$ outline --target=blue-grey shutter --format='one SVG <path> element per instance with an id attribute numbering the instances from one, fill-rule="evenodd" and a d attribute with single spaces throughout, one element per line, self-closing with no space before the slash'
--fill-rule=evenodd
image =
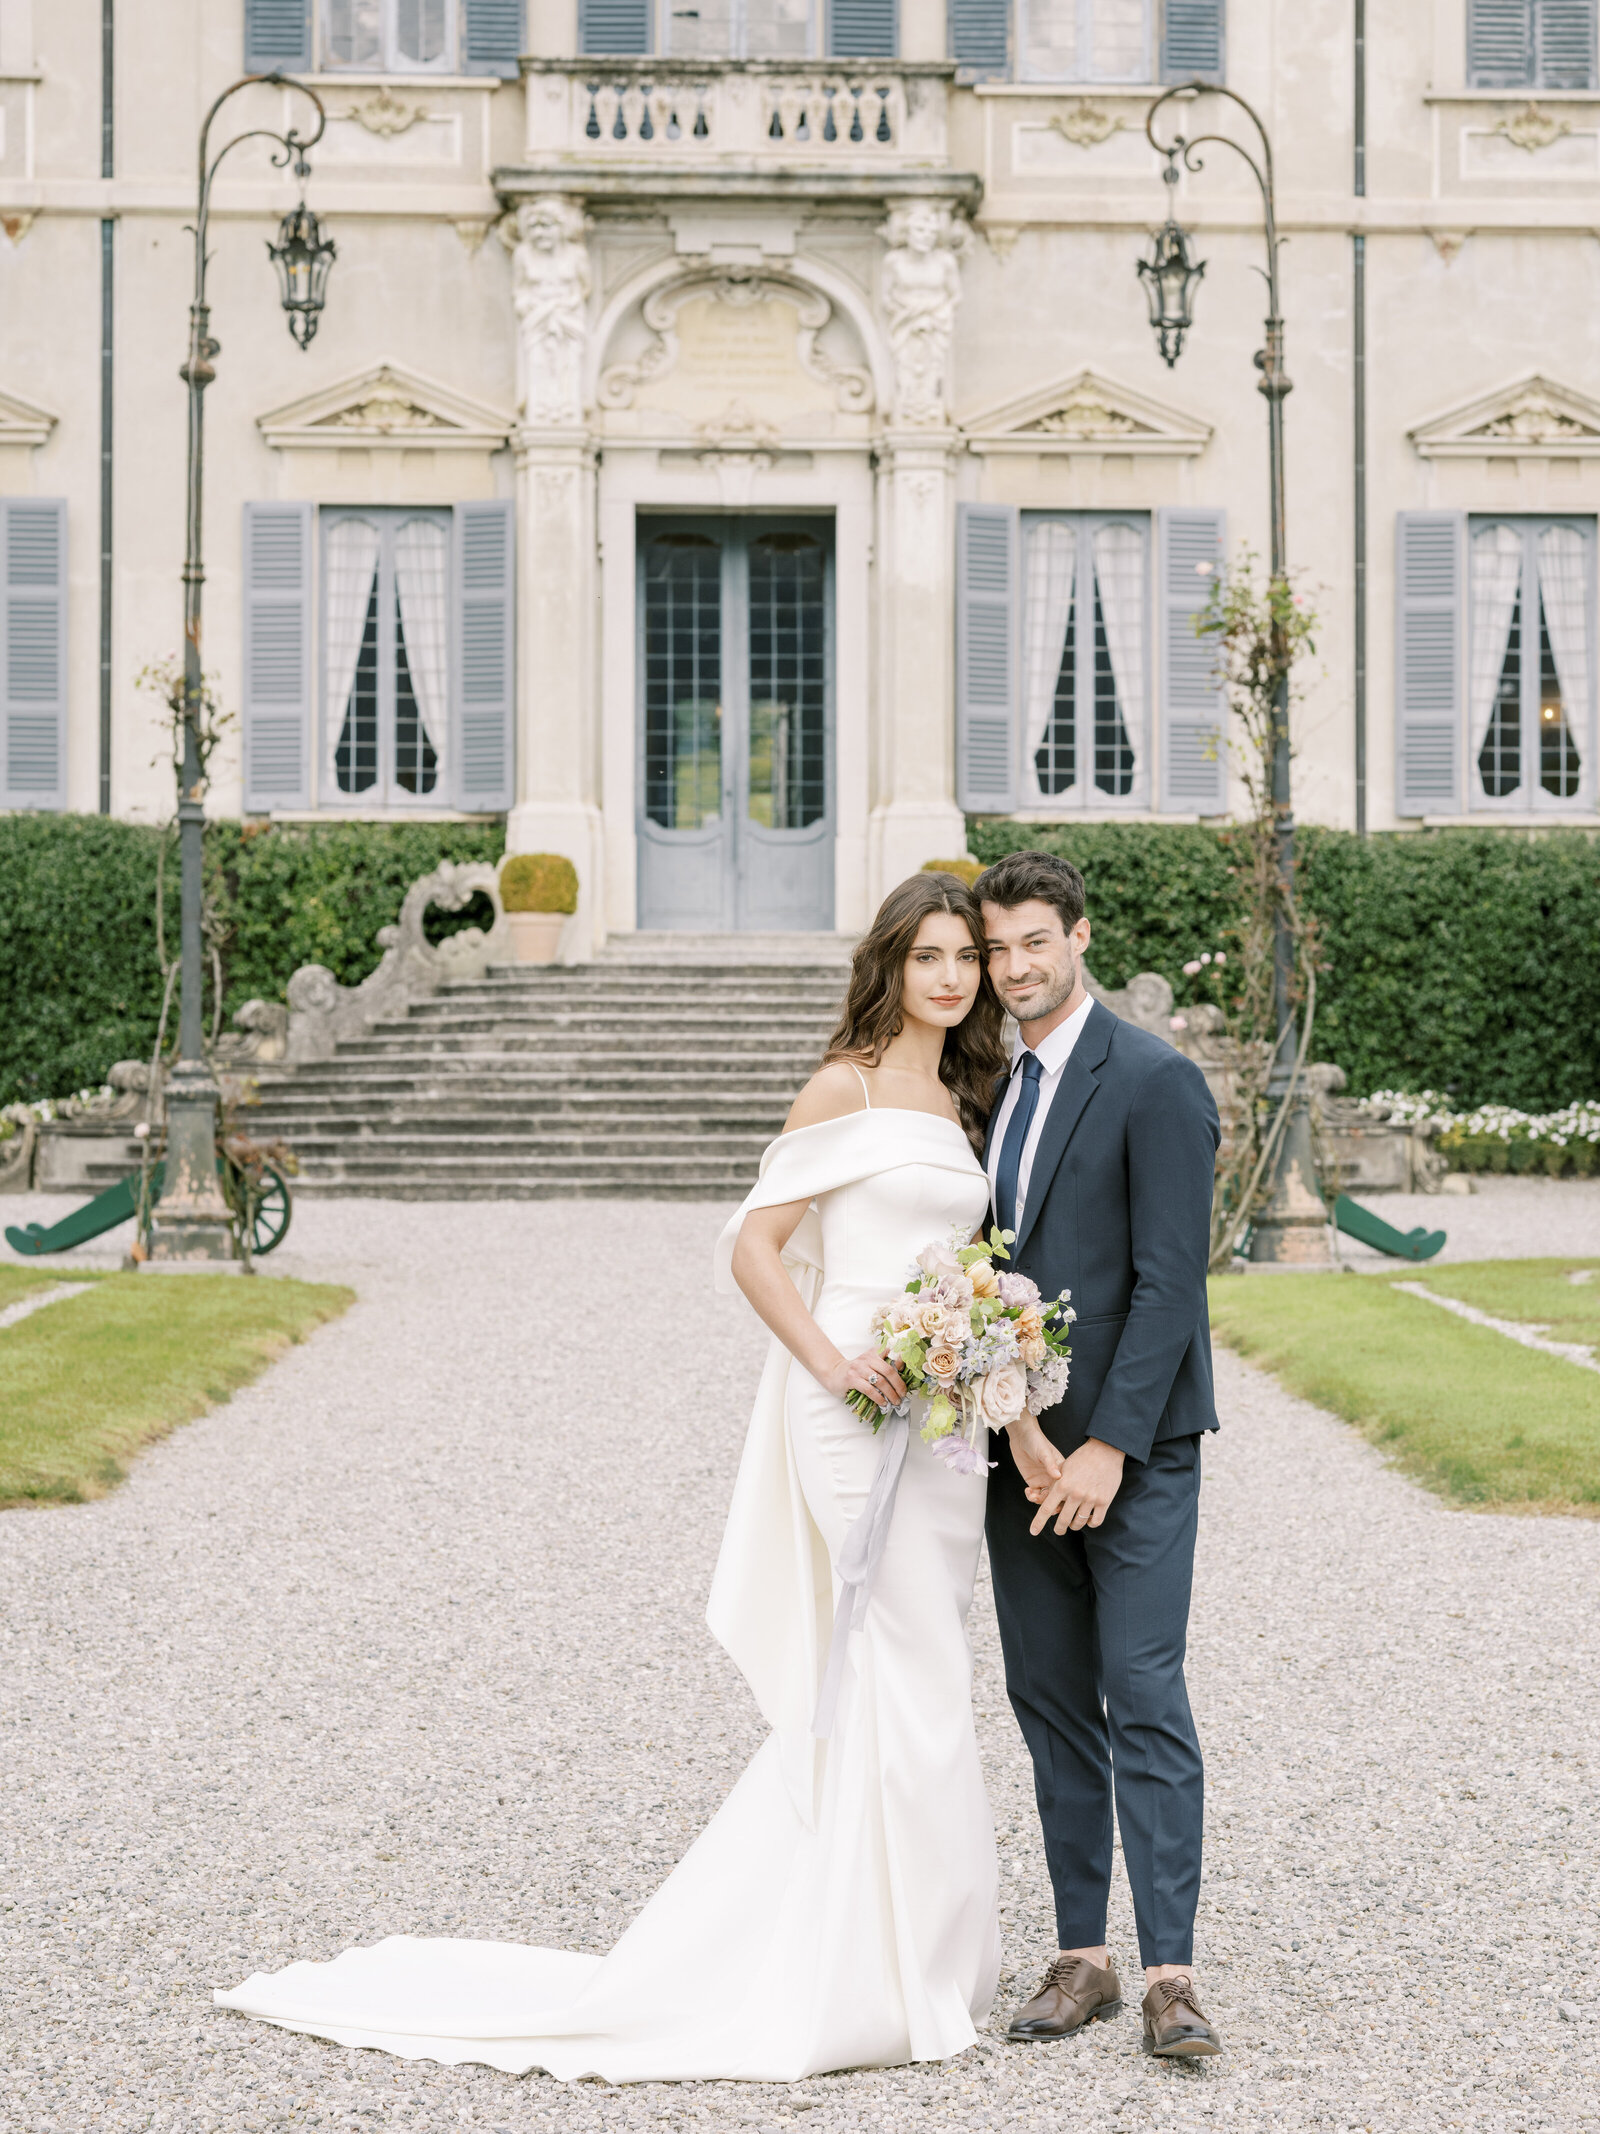
<path id="1" fill-rule="evenodd" d="M 652 0 L 578 0 L 580 51 L 586 55 L 649 55 L 655 47 L 652 33 L 653 11 Z"/>
<path id="2" fill-rule="evenodd" d="M 258 73 L 290 68 L 310 68 L 312 60 L 311 0 L 245 0 L 245 41 L 244 64 L 246 73 Z"/>
<path id="3" fill-rule="evenodd" d="M 1467 86 L 1482 88 L 1528 87 L 1534 82 L 1533 0 L 1467 0 Z"/>
<path id="4" fill-rule="evenodd" d="M 1222 510 L 1173 508 L 1158 512 L 1158 650 L 1162 706 L 1162 805 L 1170 813 L 1222 814 L 1227 804 L 1227 697 L 1219 673 L 1219 651 L 1214 637 L 1197 633 L 1195 625 L 1225 564 L 1226 516 Z"/>
<path id="5" fill-rule="evenodd" d="M 244 805 L 248 812 L 308 808 L 311 801 L 312 506 L 308 503 L 248 503 L 244 508 L 244 627 L 243 688 Z"/>
<path id="6" fill-rule="evenodd" d="M 457 804 L 465 810 L 499 811 L 511 806 L 514 734 L 515 675 L 514 616 L 515 589 L 512 505 L 509 501 L 461 504 L 456 510 L 456 653 L 458 724 Z"/>
<path id="7" fill-rule="evenodd" d="M 516 78 L 523 36 L 523 0 L 465 0 L 462 61 L 465 74 Z"/>
<path id="8" fill-rule="evenodd" d="M 1396 813 L 1408 816 L 1456 812 L 1460 806 L 1457 761 L 1463 719 L 1465 514 L 1453 511 L 1401 511 L 1397 525 Z"/>
<path id="9" fill-rule="evenodd" d="M 1550 90 L 1588 90 L 1595 86 L 1597 0 L 1536 0 L 1536 50 L 1538 87 Z"/>
<path id="10" fill-rule="evenodd" d="M 0 657 L 3 661 L 3 720 L 0 724 L 0 793 L 7 808 L 59 809 L 66 806 L 66 627 L 67 503 L 60 499 L 14 498 L 0 501 L 0 596 Z"/>
<path id="11" fill-rule="evenodd" d="M 843 58 L 894 58 L 898 49 L 898 17 L 897 0 L 828 0 L 827 52 L 829 56 Z"/>
<path id="12" fill-rule="evenodd" d="M 1020 619 L 1020 516 L 1016 507 L 962 503 L 957 510 L 956 648 L 956 728 L 958 801 L 966 811 L 1004 814 L 1015 809 Z"/>
<path id="13" fill-rule="evenodd" d="M 1009 0 L 948 0 L 949 55 L 968 78 L 1004 76 L 1009 72 Z"/>
<path id="14" fill-rule="evenodd" d="M 1225 0 L 1166 0 L 1163 17 L 1161 79 L 1168 84 L 1198 79 L 1220 83 L 1224 76 Z"/>

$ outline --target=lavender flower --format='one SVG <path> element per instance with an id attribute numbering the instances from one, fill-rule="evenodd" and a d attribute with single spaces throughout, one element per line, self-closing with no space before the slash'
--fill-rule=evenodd
<path id="1" fill-rule="evenodd" d="M 934 1456 L 942 1461 L 957 1474 L 984 1475 L 997 1463 L 986 1458 L 983 1452 L 962 1433 L 954 1433 L 939 1440 L 932 1448 Z"/>

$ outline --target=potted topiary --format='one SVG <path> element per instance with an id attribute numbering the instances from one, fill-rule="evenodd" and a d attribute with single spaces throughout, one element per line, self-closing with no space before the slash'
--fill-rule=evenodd
<path id="1" fill-rule="evenodd" d="M 516 854 L 503 861 L 499 876 L 499 886 L 516 962 L 547 965 L 556 961 L 564 919 L 577 908 L 578 877 L 571 861 L 563 856 L 547 854 Z"/>

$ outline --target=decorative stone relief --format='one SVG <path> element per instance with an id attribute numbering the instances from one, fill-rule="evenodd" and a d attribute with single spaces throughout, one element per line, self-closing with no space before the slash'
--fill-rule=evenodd
<path id="1" fill-rule="evenodd" d="M 775 428 L 775 415 L 811 400 L 817 406 L 857 413 L 872 406 L 872 380 L 867 370 L 838 361 L 818 340 L 834 313 L 828 298 L 808 285 L 755 268 L 706 268 L 648 294 L 639 313 L 652 338 L 634 359 L 609 366 L 601 376 L 597 398 L 605 408 L 633 408 L 643 390 L 679 373 L 681 412 L 705 430 L 764 421 Z M 668 397 L 651 393 L 652 406 Z M 719 404 L 705 411 L 706 396 Z"/>
<path id="2" fill-rule="evenodd" d="M 1429 235 L 1437 253 L 1447 268 L 1452 265 L 1462 249 L 1470 232 L 1435 229 L 1430 231 Z"/>
<path id="3" fill-rule="evenodd" d="M 298 401 L 256 417 L 263 436 L 272 447 L 325 449 L 359 444 L 394 451 L 423 442 L 429 447 L 456 450 L 496 450 L 504 444 L 513 422 L 508 412 L 488 407 L 400 365 L 381 362 Z"/>
<path id="4" fill-rule="evenodd" d="M 1101 438 L 1115 440 L 1156 434 L 1153 427 L 1112 406 L 1092 388 L 1085 386 L 1073 393 L 1059 406 L 1021 426 L 1017 434 L 1067 437 L 1087 440 Z"/>
<path id="5" fill-rule="evenodd" d="M 961 417 L 969 450 L 980 453 L 1046 455 L 1111 452 L 1137 456 L 1197 456 L 1211 438 L 1211 428 L 1168 403 L 1160 402 L 1086 368 L 1065 379 L 1041 386 L 1000 406 Z"/>
<path id="6" fill-rule="evenodd" d="M 1050 129 L 1076 147 L 1086 150 L 1101 144 L 1125 126 L 1126 122 L 1120 115 L 1114 115 L 1087 101 L 1078 101 L 1069 106 L 1066 112 L 1052 117 L 1049 123 Z"/>
<path id="7" fill-rule="evenodd" d="M 888 247 L 882 270 L 882 306 L 895 364 L 895 422 L 911 427 L 944 427 L 949 421 L 947 390 L 950 349 L 956 310 L 962 295 L 959 260 L 971 238 L 968 226 L 955 220 L 944 204 L 917 200 L 895 211 L 884 228 Z"/>
<path id="8" fill-rule="evenodd" d="M 386 435 L 399 431 L 420 431 L 441 430 L 452 427 L 434 412 L 411 399 L 398 386 L 390 384 L 363 400 L 345 407 L 322 419 L 315 427 L 336 430 L 360 430 Z"/>
<path id="9" fill-rule="evenodd" d="M 1502 458 L 1553 451 L 1562 456 L 1600 456 L 1600 400 L 1535 373 L 1414 428 L 1409 434 L 1420 456 L 1427 458 L 1485 457 Z"/>
<path id="10" fill-rule="evenodd" d="M 428 117 L 427 107 L 422 103 L 397 97 L 384 85 L 360 103 L 349 105 L 338 116 L 355 121 L 367 131 L 382 138 L 390 138 L 403 133 L 418 122 Z"/>
<path id="11" fill-rule="evenodd" d="M 1521 150 L 1533 154 L 1553 146 L 1556 141 L 1573 132 L 1570 121 L 1540 109 L 1536 103 L 1531 101 L 1515 113 L 1501 119 L 1493 130 Z"/>
<path id="12" fill-rule="evenodd" d="M 521 207 L 516 218 L 517 241 L 513 254 L 513 302 L 517 321 L 521 410 L 528 423 L 579 426 L 583 420 L 583 369 L 588 333 L 588 305 L 591 282 L 583 212 L 575 201 L 550 194 Z"/>
<path id="13" fill-rule="evenodd" d="M 481 978 L 491 962 L 510 960 L 509 932 L 500 899 L 497 869 L 488 863 L 445 863 L 412 885 L 403 902 L 398 924 L 380 929 L 376 939 L 385 952 L 379 965 L 356 987 L 344 987 L 324 965 L 301 966 L 289 981 L 287 1056 L 292 1063 L 330 1058 L 340 1038 L 361 1036 L 376 1019 L 405 1015 L 410 1001 L 430 996 L 444 979 Z M 435 945 L 427 940 L 423 922 L 430 906 L 459 912 L 480 892 L 489 899 L 496 917 L 489 932 L 471 926 Z"/>
<path id="14" fill-rule="evenodd" d="M 19 246 L 27 235 L 37 218 L 37 210 L 15 210 L 0 214 L 0 229 L 13 247 Z"/>
<path id="15" fill-rule="evenodd" d="M 469 256 L 477 256 L 495 223 L 489 219 L 463 219 L 455 221 L 454 228 Z"/>

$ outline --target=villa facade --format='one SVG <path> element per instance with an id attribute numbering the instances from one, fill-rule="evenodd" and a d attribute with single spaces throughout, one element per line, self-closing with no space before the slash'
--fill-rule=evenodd
<path id="1" fill-rule="evenodd" d="M 236 720 L 213 767 L 210 809 L 279 821 L 505 815 L 511 848 L 569 854 L 583 886 L 567 957 L 634 930 L 854 930 L 907 871 L 964 849 L 966 811 L 1057 821 L 1222 818 L 1235 784 L 1194 616 L 1221 561 L 1268 545 L 1260 191 L 1242 160 L 1216 146 L 1172 190 L 1205 274 L 1177 364 L 1162 361 L 1135 269 L 1168 205 L 1144 118 L 1165 84 L 1220 81 L 1259 111 L 1274 146 L 1287 345 L 1287 550 L 1321 622 L 1295 724 L 1297 813 L 1336 826 L 1596 823 L 1596 524 L 1600 501 L 1600 105 L 1594 0 L 1423 0 L 1359 17 L 1352 0 L 526 0 L 178 0 L 135 20 L 105 0 L 0 0 L 0 805 L 166 816 L 173 785 L 161 703 L 137 678 L 181 644 L 186 347 L 196 135 L 208 103 L 243 72 L 293 74 L 327 107 L 306 195 L 338 249 L 316 338 L 293 344 L 264 247 L 299 190 L 258 143 L 230 155 L 215 192 L 211 293 L 218 375 L 207 396 L 205 663 Z M 294 88 L 256 86 L 231 101 L 231 128 L 315 123 Z M 1165 107 L 1164 124 L 1252 140 L 1244 114 L 1217 97 Z"/>

